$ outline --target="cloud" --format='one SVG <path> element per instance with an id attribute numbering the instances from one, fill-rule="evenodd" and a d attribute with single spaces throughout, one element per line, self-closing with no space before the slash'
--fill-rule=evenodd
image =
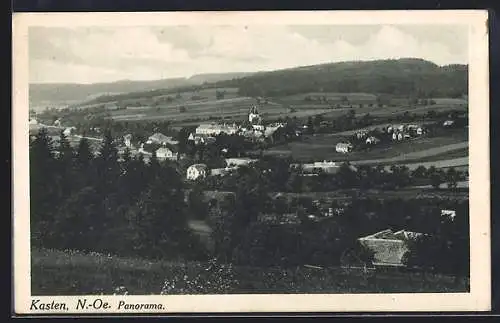
<path id="1" fill-rule="evenodd" d="M 440 65 L 467 62 L 467 43 L 460 39 L 462 45 L 457 47 L 455 39 L 449 35 L 438 38 L 439 29 L 435 29 L 434 37 L 425 37 L 425 33 L 413 32 L 419 28 L 400 28 L 396 26 L 355 26 L 333 27 L 255 26 L 250 26 L 178 27 L 88 28 L 42 28 L 30 30 L 30 82 L 75 82 L 80 83 L 105 82 L 123 79 L 153 79 L 189 76 L 193 74 L 268 70 L 339 61 L 366 60 L 408 57 L 417 57 L 432 61 Z"/>

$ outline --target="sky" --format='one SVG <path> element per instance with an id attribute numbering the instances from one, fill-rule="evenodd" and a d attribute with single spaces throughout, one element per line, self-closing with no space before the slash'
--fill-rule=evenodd
<path id="1" fill-rule="evenodd" d="M 199 26 L 81 27 L 68 28 L 54 27 L 29 27 L 29 71 L 30 83 L 86 83 L 111 82 L 121 80 L 151 80 L 189 76 L 204 73 L 249 72 L 273 70 L 308 65 L 344 61 L 386 59 L 408 57 L 422 58 L 440 65 L 468 63 L 468 37 L 466 26 L 425 25 L 353 25 L 349 26 L 329 25 L 257 25 Z"/>

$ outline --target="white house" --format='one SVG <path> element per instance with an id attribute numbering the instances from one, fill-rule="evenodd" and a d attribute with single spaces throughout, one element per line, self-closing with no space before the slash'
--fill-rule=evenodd
<path id="1" fill-rule="evenodd" d="M 452 220 L 453 221 L 456 216 L 456 211 L 454 210 L 448 210 L 444 209 L 442 210 L 441 211 L 441 215 L 442 217 L 446 217 Z"/>
<path id="2" fill-rule="evenodd" d="M 126 147 L 131 148 L 132 145 L 131 144 L 132 135 L 130 134 L 126 134 L 128 135 L 125 135 L 123 139 L 124 139 L 124 143 Z"/>
<path id="3" fill-rule="evenodd" d="M 228 167 L 235 166 L 247 166 L 253 163 L 257 162 L 257 160 L 256 159 L 244 158 L 226 158 L 225 160 Z"/>
<path id="4" fill-rule="evenodd" d="M 407 137 L 401 132 L 394 132 L 392 135 L 392 139 L 395 140 L 401 141 L 402 140 Z"/>
<path id="5" fill-rule="evenodd" d="M 241 129 L 235 124 L 229 125 L 225 124 L 221 124 L 212 123 L 208 124 L 202 124 L 197 127 L 195 131 L 195 134 L 206 135 L 218 135 L 222 133 L 225 133 L 229 135 L 235 134 Z"/>
<path id="6" fill-rule="evenodd" d="M 196 145 L 199 145 L 212 144 L 216 142 L 216 138 L 209 135 L 201 134 L 195 134 L 191 133 L 188 138 L 189 141 L 193 141 Z"/>
<path id="7" fill-rule="evenodd" d="M 179 154 L 175 152 L 175 154 L 171 149 L 164 147 L 163 147 L 156 150 L 156 154 L 157 158 L 162 159 L 177 159 L 178 155 Z"/>
<path id="8" fill-rule="evenodd" d="M 160 133 L 156 133 L 151 136 L 148 139 L 146 143 L 149 144 L 155 143 L 163 145 L 167 144 L 176 145 L 178 144 L 178 141 L 174 139 L 173 138 Z"/>
<path id="9" fill-rule="evenodd" d="M 366 139 L 366 144 L 376 144 L 380 142 L 381 141 L 377 138 L 373 136 L 371 136 Z"/>
<path id="10" fill-rule="evenodd" d="M 38 123 L 38 121 L 34 118 L 33 118 L 29 120 L 29 124 L 32 125 L 37 125 Z"/>
<path id="11" fill-rule="evenodd" d="M 252 129 L 259 131 L 263 131 L 265 130 L 265 126 L 264 126 L 260 124 L 255 124 L 251 126 L 254 128 Z"/>
<path id="12" fill-rule="evenodd" d="M 195 180 L 199 178 L 203 178 L 207 176 L 208 167 L 204 164 L 195 164 L 190 166 L 187 170 L 187 179 L 190 180 Z"/>
<path id="13" fill-rule="evenodd" d="M 361 139 L 366 138 L 368 134 L 367 133 L 366 131 L 360 131 L 356 133 L 356 135 L 357 139 Z"/>
<path id="14" fill-rule="evenodd" d="M 336 151 L 340 153 L 347 153 L 351 151 L 353 147 L 354 146 L 350 143 L 338 143 L 336 146 Z"/>
<path id="15" fill-rule="evenodd" d="M 210 174 L 212 176 L 224 176 L 230 173 L 231 169 L 227 168 L 214 168 L 216 169 L 211 169 Z"/>
<path id="16" fill-rule="evenodd" d="M 444 127 L 448 127 L 453 125 L 454 123 L 454 121 L 452 120 L 446 120 L 443 124 Z"/>
<path id="17" fill-rule="evenodd" d="M 63 132 L 64 135 L 66 136 L 70 136 L 76 129 L 75 127 L 70 127 L 66 128 Z"/>
<path id="18" fill-rule="evenodd" d="M 335 162 L 331 161 L 323 161 L 319 162 L 315 162 L 310 164 L 303 164 L 301 169 L 305 172 L 313 172 L 316 170 L 321 170 L 325 173 L 333 174 L 338 172 L 338 169 L 339 171 L 341 165 Z"/>

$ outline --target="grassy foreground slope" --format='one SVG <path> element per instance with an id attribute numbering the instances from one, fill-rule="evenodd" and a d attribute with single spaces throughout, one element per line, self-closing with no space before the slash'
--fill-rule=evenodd
<path id="1" fill-rule="evenodd" d="M 31 254 L 32 268 L 32 295 L 53 295 L 112 294 L 117 287 L 124 286 L 130 295 L 173 294 L 257 293 L 323 293 L 432 292 L 463 292 L 469 289 L 468 282 L 443 275 L 398 272 L 378 273 L 367 276 L 359 272 L 348 272 L 341 268 L 317 269 L 304 267 L 284 268 L 266 268 L 213 265 L 206 263 L 153 261 L 130 258 L 123 258 L 98 254 L 85 254 L 80 252 L 49 250 L 33 250 Z"/>

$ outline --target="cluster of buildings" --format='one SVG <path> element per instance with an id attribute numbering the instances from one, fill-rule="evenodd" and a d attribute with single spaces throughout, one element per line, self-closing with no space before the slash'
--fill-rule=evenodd
<path id="1" fill-rule="evenodd" d="M 245 137 L 245 139 L 252 141 L 263 141 L 267 138 L 272 138 L 273 133 L 284 125 L 279 123 L 267 125 L 262 124 L 263 120 L 256 106 L 252 106 L 249 111 L 248 116 L 248 125 L 246 126 L 237 125 L 236 123 L 229 124 L 223 123 L 215 123 L 202 124 L 197 127 L 194 132 L 189 135 L 188 140 L 192 141 L 196 144 L 209 144 L 215 141 L 215 137 L 222 134 L 233 135 L 239 135 Z"/>
<path id="2" fill-rule="evenodd" d="M 247 166 L 258 161 L 256 159 L 244 158 L 225 158 L 226 167 L 222 168 L 217 168 L 209 169 L 208 165 L 202 164 L 195 164 L 188 167 L 186 175 L 187 180 L 196 180 L 205 178 L 209 176 L 224 176 L 229 174 L 233 171 L 243 166 Z"/>
<path id="3" fill-rule="evenodd" d="M 423 135 L 425 131 L 424 127 L 419 125 L 413 124 L 409 124 L 405 125 L 390 125 L 382 129 L 382 132 L 378 134 L 384 136 L 388 136 L 394 141 L 401 141 Z M 362 130 L 355 133 L 352 138 L 354 142 L 363 143 L 367 145 L 376 145 L 381 142 L 380 138 L 373 134 L 365 130 Z M 354 148 L 354 145 L 349 140 L 338 143 L 335 148 L 336 152 L 344 154 L 351 152 Z"/>
<path id="4" fill-rule="evenodd" d="M 321 172 L 328 174 L 334 174 L 338 172 L 342 164 L 340 163 L 324 160 L 326 161 L 319 161 L 311 163 L 299 164 L 291 164 L 290 167 L 295 168 L 301 167 L 303 175 L 308 176 L 317 176 L 318 173 Z"/>
<path id="5" fill-rule="evenodd" d="M 412 124 L 408 125 L 393 125 L 389 126 L 386 128 L 386 132 L 391 135 L 391 138 L 396 141 L 402 141 L 402 140 L 423 135 L 425 131 L 423 127 L 418 125 Z"/>

